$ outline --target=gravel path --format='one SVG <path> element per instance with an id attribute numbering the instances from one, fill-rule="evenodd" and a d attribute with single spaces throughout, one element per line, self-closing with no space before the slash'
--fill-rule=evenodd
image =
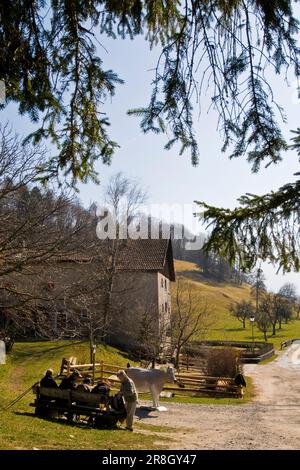
<path id="1" fill-rule="evenodd" d="M 245 365 L 244 374 L 252 377 L 256 391 L 256 398 L 252 403 L 241 405 L 201 405 L 168 403 L 168 412 L 161 412 L 153 411 L 148 413 L 143 410 L 138 411 L 141 423 L 168 426 L 179 430 L 175 433 L 170 433 L 170 449 L 300 449 L 300 344 L 294 344 L 287 350 L 280 353 L 277 360 L 265 365 Z"/>

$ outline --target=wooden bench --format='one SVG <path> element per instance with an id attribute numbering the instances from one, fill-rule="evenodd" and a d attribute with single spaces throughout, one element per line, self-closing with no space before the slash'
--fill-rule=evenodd
<path id="1" fill-rule="evenodd" d="M 35 401 L 29 405 L 35 407 L 35 414 L 42 417 L 54 417 L 60 415 L 65 416 L 69 422 L 79 420 L 80 416 L 90 416 L 89 422 L 94 424 L 98 427 L 110 427 L 116 425 L 118 421 L 123 421 L 126 416 L 125 410 L 117 410 L 113 409 L 110 403 L 110 397 L 103 394 L 97 394 L 73 390 L 64 390 L 48 388 L 37 386 L 33 390 L 36 395 Z"/>

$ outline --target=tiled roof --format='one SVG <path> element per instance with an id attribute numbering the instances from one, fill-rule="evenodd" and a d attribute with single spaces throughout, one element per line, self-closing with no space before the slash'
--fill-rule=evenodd
<path id="1" fill-rule="evenodd" d="M 126 239 L 128 240 L 121 241 L 117 253 L 117 269 L 121 271 L 167 271 L 171 280 L 175 281 L 173 258 L 171 240 L 167 239 Z M 89 257 L 75 254 L 73 255 L 61 256 L 56 258 L 56 261 L 61 262 L 69 262 L 82 263 L 97 262 L 99 256 L 93 256 Z"/>
<path id="2" fill-rule="evenodd" d="M 139 239 L 135 240 L 129 239 L 120 247 L 118 254 L 118 267 L 122 270 L 153 270 L 158 271 L 163 269 L 167 260 L 167 255 L 170 244 L 170 239 Z"/>

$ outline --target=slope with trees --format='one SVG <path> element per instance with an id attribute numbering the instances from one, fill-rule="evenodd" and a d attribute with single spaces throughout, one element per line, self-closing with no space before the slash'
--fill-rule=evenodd
<path id="1" fill-rule="evenodd" d="M 231 305 L 236 307 L 240 304 L 247 303 L 252 303 L 252 311 L 255 321 L 253 327 L 255 341 L 265 341 L 265 333 L 266 335 L 266 340 L 274 344 L 276 349 L 280 349 L 281 342 L 291 338 L 295 338 L 300 337 L 300 324 L 298 316 L 298 306 L 297 299 L 292 309 L 289 309 L 290 315 L 286 322 L 284 319 L 280 329 L 280 316 L 276 323 L 276 334 L 272 335 L 272 326 L 270 322 L 270 316 L 265 314 L 266 312 L 259 309 L 257 316 L 256 311 L 256 295 L 251 294 L 251 284 L 243 284 L 239 286 L 226 283 L 217 283 L 199 278 L 197 265 L 184 261 L 175 260 L 175 267 L 177 279 L 179 278 L 189 283 L 193 291 L 197 294 L 202 296 L 208 304 L 213 316 L 213 322 L 209 326 L 205 332 L 205 339 L 214 340 L 233 341 L 231 340 L 252 342 L 252 327 L 249 319 L 245 319 L 245 328 L 243 328 L 242 322 L 235 317 L 230 310 Z M 278 307 L 278 293 L 281 289 L 279 291 L 272 294 L 271 299 L 276 299 L 276 310 Z M 259 297 L 259 302 L 262 302 L 264 295 L 268 293 L 264 290 Z M 174 288 L 172 293 L 173 297 L 173 305 L 175 301 L 176 289 Z M 286 308 L 285 299 L 284 301 L 284 308 Z M 253 281 L 257 278 L 255 275 Z M 271 310 L 271 318 L 273 314 Z"/>

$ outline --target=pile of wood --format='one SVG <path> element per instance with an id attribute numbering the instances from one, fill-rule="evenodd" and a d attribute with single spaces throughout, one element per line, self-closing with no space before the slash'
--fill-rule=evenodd
<path id="1" fill-rule="evenodd" d="M 178 382 L 178 387 L 173 387 L 172 385 L 166 384 L 164 390 L 175 391 L 178 396 L 191 396 L 224 397 L 239 398 L 243 396 L 243 389 L 234 383 L 234 378 L 222 377 L 212 377 L 205 375 L 201 375 L 197 370 L 189 369 L 189 372 L 181 372 L 176 375 Z"/>

